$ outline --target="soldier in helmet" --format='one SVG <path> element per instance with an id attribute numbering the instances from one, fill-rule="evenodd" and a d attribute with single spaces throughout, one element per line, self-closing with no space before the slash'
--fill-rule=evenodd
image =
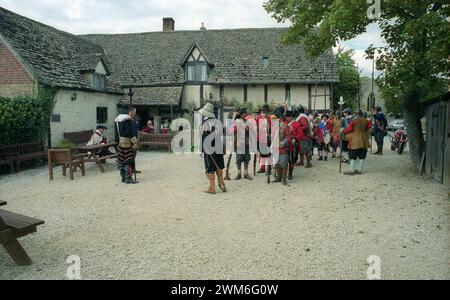
<path id="1" fill-rule="evenodd" d="M 221 125 L 214 115 L 214 107 L 211 103 L 207 103 L 203 108 L 199 110 L 202 116 L 202 138 L 203 148 L 202 146 L 206 177 L 207 177 L 209 184 L 209 189 L 204 191 L 205 193 L 214 195 L 216 193 L 215 184 L 215 179 L 217 175 L 218 185 L 221 191 L 225 193 L 227 190 L 224 180 L 224 170 L 225 168 L 223 146 L 223 129 L 221 129 Z M 209 145 L 205 144 L 206 141 L 209 137 L 212 143 Z"/>

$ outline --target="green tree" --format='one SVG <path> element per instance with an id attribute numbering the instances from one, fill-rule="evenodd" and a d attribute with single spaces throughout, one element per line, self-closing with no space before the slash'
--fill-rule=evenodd
<path id="1" fill-rule="evenodd" d="M 422 100 L 443 92 L 448 84 L 448 80 L 450 73 L 450 25 L 448 21 L 450 6 L 447 0 L 436 1 L 426 0 L 381 0 L 381 9 L 378 15 L 369 17 L 369 12 L 372 7 L 366 0 L 270 0 L 263 6 L 279 21 L 291 20 L 292 25 L 289 31 L 284 37 L 284 43 L 303 43 L 308 53 L 312 56 L 318 56 L 327 49 L 336 45 L 343 40 L 349 40 L 365 32 L 369 24 L 377 23 L 382 32 L 382 37 L 386 40 L 387 46 L 381 49 L 369 48 L 366 52 L 370 58 L 375 55 L 377 67 L 382 73 L 379 83 L 383 91 L 389 91 L 401 105 L 410 138 L 411 155 L 414 167 L 418 170 L 425 147 L 422 126 L 420 120 L 424 114 L 420 104 Z"/>
<path id="2" fill-rule="evenodd" d="M 333 86 L 334 104 L 341 96 L 345 99 L 347 107 L 355 108 L 358 106 L 357 99 L 358 95 L 358 91 L 360 84 L 360 80 L 359 73 L 356 68 L 356 64 L 352 57 L 354 52 L 353 50 L 346 50 L 339 48 L 336 54 L 336 60 L 337 66 L 340 82 Z"/>

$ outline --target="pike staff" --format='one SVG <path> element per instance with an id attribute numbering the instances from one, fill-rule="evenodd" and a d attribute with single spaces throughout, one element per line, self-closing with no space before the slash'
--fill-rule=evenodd
<path id="1" fill-rule="evenodd" d="M 339 169 L 339 173 L 342 173 L 342 158 L 343 150 L 342 152 L 343 144 L 343 134 L 341 130 L 340 135 L 340 160 Z M 343 107 L 345 104 L 344 98 L 341 95 L 340 100 L 338 103 L 340 106 L 340 114 L 341 118 L 342 118 L 343 113 Z"/>
<path id="2" fill-rule="evenodd" d="M 133 99 L 134 93 L 131 86 L 130 88 L 129 86 L 129 94 L 128 92 L 129 100 L 129 110 L 130 112 L 133 108 Z M 133 170 L 134 176 L 134 180 L 137 181 L 137 173 L 136 158 L 136 154 L 135 152 L 134 166 Z M 132 120 L 133 122 L 135 121 L 133 120 Z"/>

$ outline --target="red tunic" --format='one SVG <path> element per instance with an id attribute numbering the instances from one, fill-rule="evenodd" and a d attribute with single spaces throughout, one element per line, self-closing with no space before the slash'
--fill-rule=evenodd
<path id="1" fill-rule="evenodd" d="M 289 125 L 285 122 L 283 120 L 280 124 L 280 133 L 281 133 L 280 137 L 280 141 L 279 154 L 288 154 L 287 149 L 285 146 L 285 142 L 287 142 L 290 146 L 292 143 L 292 139 L 293 137 L 292 132 L 293 132 Z"/>
<path id="2" fill-rule="evenodd" d="M 297 152 L 300 153 L 301 153 L 301 143 L 300 143 L 303 138 L 304 134 L 301 128 L 300 122 L 294 120 L 291 124 L 291 126 L 293 129 L 295 133 L 295 135 L 294 137 L 298 143 L 298 147 Z M 292 148 L 291 148 L 291 150 L 295 150 Z M 293 147 L 295 146 L 291 146 Z"/>
<path id="3" fill-rule="evenodd" d="M 323 130 L 321 128 L 317 127 L 315 127 L 315 134 L 317 142 L 317 143 L 321 144 L 324 143 L 324 137 Z"/>
<path id="4" fill-rule="evenodd" d="M 309 134 L 310 127 L 309 126 L 309 119 L 308 121 L 307 117 L 301 117 L 299 122 L 299 126 L 301 131 L 303 135 L 302 136 L 301 141 L 311 141 L 312 139 L 312 138 Z"/>

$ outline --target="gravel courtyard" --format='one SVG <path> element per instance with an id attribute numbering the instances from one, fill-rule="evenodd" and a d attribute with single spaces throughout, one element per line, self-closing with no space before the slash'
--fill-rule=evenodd
<path id="1" fill-rule="evenodd" d="M 4 249 L 0 246 L 0 279 L 66 279 L 68 256 L 77 255 L 81 258 L 81 276 L 85 279 L 366 279 L 368 257 L 375 254 L 381 258 L 381 274 L 383 279 L 450 279 L 450 202 L 446 189 L 433 181 L 420 178 L 411 172 L 408 151 L 402 156 L 387 150 L 384 157 L 371 156 L 367 161 L 367 175 L 350 178 L 338 174 L 338 160 L 316 163 L 311 171 L 300 168 L 296 170 L 296 177 L 287 188 L 279 184 L 266 185 L 263 175 L 257 176 L 254 181 L 228 182 L 229 193 L 210 196 L 201 192 L 207 187 L 200 155 L 175 156 L 160 152 L 140 152 L 137 166 L 144 173 L 139 176 L 140 185 L 128 186 L 121 184 L 114 164 L 109 164 L 106 173 L 102 174 L 92 165 L 88 165 L 86 178 L 76 173 L 74 182 L 61 176 L 61 169 L 56 170 L 55 181 L 49 182 L 47 166 L 0 177 L 0 198 L 9 202 L 5 209 L 46 220 L 46 224 L 38 228 L 38 232 L 19 240 L 35 263 L 30 267 L 17 267 Z"/>

